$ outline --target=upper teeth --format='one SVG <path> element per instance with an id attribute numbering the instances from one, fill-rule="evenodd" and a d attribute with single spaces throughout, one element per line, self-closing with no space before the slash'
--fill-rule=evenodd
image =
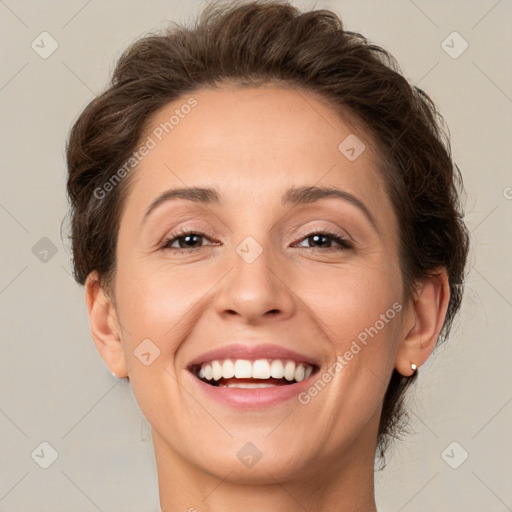
<path id="1" fill-rule="evenodd" d="M 241 359 L 233 360 L 228 359 L 226 360 L 214 360 L 208 363 L 203 364 L 199 371 L 199 377 L 217 381 L 223 378 L 253 378 L 258 379 L 279 378 L 284 378 L 289 381 L 295 380 L 299 382 L 309 377 L 313 370 L 313 366 L 305 363 L 299 363 L 289 360 L 278 360 L 259 359 L 253 361 Z"/>

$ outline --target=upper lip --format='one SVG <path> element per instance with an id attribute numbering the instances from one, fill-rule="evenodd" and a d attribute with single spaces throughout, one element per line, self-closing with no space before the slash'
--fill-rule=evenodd
<path id="1" fill-rule="evenodd" d="M 249 344 L 238 343 L 228 345 L 203 353 L 191 361 L 188 366 L 189 369 L 193 368 L 214 360 L 237 359 L 243 359 L 253 361 L 259 359 L 272 359 L 291 360 L 308 364 L 314 366 L 319 366 L 319 362 L 315 358 L 281 346 L 267 343 L 263 344 L 255 344 L 252 342 Z"/>

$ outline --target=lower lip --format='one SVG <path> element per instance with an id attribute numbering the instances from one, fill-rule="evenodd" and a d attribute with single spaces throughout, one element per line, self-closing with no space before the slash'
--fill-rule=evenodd
<path id="1" fill-rule="evenodd" d="M 300 393 L 306 390 L 310 385 L 310 379 L 315 376 L 316 372 L 306 379 L 298 383 L 262 388 L 239 388 L 215 386 L 207 384 L 194 375 L 192 372 L 188 372 L 197 387 L 211 398 L 226 405 L 254 409 L 276 405 L 296 397 Z"/>

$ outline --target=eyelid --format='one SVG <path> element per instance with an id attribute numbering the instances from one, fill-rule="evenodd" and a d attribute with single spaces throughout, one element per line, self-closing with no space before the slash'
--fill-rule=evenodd
<path id="1" fill-rule="evenodd" d="M 198 225 L 187 225 L 179 226 L 169 230 L 166 230 L 164 235 L 160 237 L 159 241 L 157 245 L 160 246 L 168 240 L 191 233 L 196 233 L 201 235 L 211 240 L 215 238 L 219 239 L 222 235 L 218 234 L 215 230 L 208 226 L 204 224 L 202 226 Z"/>
<path id="2" fill-rule="evenodd" d="M 299 232 L 295 237 L 305 237 L 312 234 L 319 233 L 323 233 L 338 236 L 342 238 L 352 245 L 356 245 L 356 242 L 350 234 L 345 230 L 337 226 L 335 228 L 323 226 L 324 227 L 316 226 L 315 227 L 305 228 L 301 228 Z"/>
<path id="3" fill-rule="evenodd" d="M 164 251 L 167 250 L 179 253 L 190 253 L 202 248 L 216 246 L 220 244 L 213 239 L 216 236 L 211 236 L 204 232 L 208 230 L 196 229 L 191 226 L 177 228 L 162 239 L 158 246 L 159 249 Z M 318 250 L 324 252 L 354 249 L 354 242 L 351 236 L 342 230 L 317 226 L 307 229 L 303 228 L 299 234 L 294 237 L 293 246 L 297 246 L 297 244 L 316 234 L 320 234 L 325 235 L 336 243 L 339 247 L 330 247 L 325 249 L 312 247 L 302 247 L 308 249 Z M 185 237 L 192 234 L 197 235 L 201 238 L 206 239 L 213 243 L 198 247 L 186 248 L 170 247 L 171 243 L 175 243 L 177 239 Z"/>
<path id="4" fill-rule="evenodd" d="M 354 248 L 354 244 L 350 236 L 345 236 L 345 234 L 335 230 L 323 228 L 312 228 L 304 233 L 306 234 L 299 235 L 297 241 L 293 243 L 294 246 L 312 236 L 317 235 L 324 235 L 333 240 L 339 247 L 331 247 L 324 250 L 322 248 L 308 247 L 303 247 L 315 250 L 320 250 L 323 252 L 327 252 L 330 250 L 348 250 Z"/>
<path id="5" fill-rule="evenodd" d="M 207 230 L 205 230 L 186 227 L 183 228 L 179 228 L 164 236 L 158 244 L 157 248 L 163 250 L 172 248 L 166 247 L 171 242 L 175 243 L 176 239 L 184 237 L 191 234 L 195 234 L 202 238 L 206 239 L 211 243 L 207 245 L 201 246 L 201 248 L 211 246 L 215 246 L 220 244 L 214 240 L 214 236 L 211 236 L 204 232 Z M 173 248 L 171 249 L 177 251 L 183 251 L 194 250 L 193 248 L 189 249 L 177 248 Z"/>

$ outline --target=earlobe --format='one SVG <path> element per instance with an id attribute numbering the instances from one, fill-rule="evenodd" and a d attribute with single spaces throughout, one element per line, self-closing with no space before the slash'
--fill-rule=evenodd
<path id="1" fill-rule="evenodd" d="M 442 268 L 437 270 L 435 274 L 426 279 L 420 286 L 411 302 L 410 307 L 411 320 L 410 325 L 404 326 L 404 336 L 399 346 L 395 362 L 395 367 L 400 374 L 408 377 L 413 375 L 419 367 L 423 365 L 431 354 L 434 348 L 445 319 L 450 297 L 449 283 L 446 269 Z"/>
<path id="2" fill-rule="evenodd" d="M 124 354 L 121 332 L 114 304 L 107 296 L 104 291 L 100 286 L 97 272 L 93 271 L 88 276 L 85 283 L 86 301 L 92 338 L 98 351 L 105 362 L 110 372 L 120 378 L 128 375 L 127 367 Z"/>

